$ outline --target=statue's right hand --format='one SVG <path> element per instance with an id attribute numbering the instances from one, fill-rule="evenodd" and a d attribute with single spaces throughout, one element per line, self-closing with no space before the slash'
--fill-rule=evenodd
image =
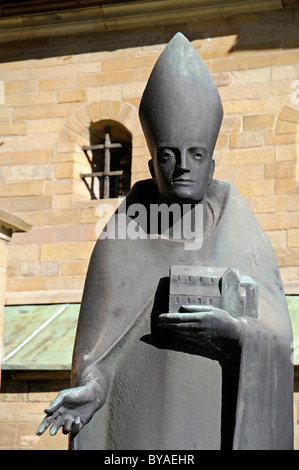
<path id="1" fill-rule="evenodd" d="M 98 384 L 90 383 L 86 385 L 61 391 L 51 404 L 45 411 L 47 415 L 41 423 L 36 432 L 39 435 L 43 434 L 48 427 L 52 424 L 50 431 L 50 435 L 55 435 L 61 426 L 64 434 L 72 433 L 74 435 L 78 434 L 82 427 L 89 422 L 94 414 L 105 402 L 104 390 Z"/>

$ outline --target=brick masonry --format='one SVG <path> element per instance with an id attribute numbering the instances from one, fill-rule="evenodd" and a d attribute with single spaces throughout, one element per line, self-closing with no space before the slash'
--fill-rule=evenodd
<path id="1" fill-rule="evenodd" d="M 89 258 L 96 239 L 96 227 L 100 219 L 96 212 L 99 201 L 91 201 L 80 177 L 81 172 L 90 169 L 80 147 L 90 142 L 89 125 L 102 119 L 111 119 L 122 123 L 133 135 L 132 182 L 149 177 L 147 165 L 149 154 L 138 120 L 138 105 L 152 67 L 169 39 L 179 30 L 189 38 L 211 71 L 223 101 L 225 116 L 215 151 L 216 178 L 233 181 L 269 238 L 275 250 L 286 292 L 299 294 L 299 223 L 298 177 L 299 79 L 298 51 L 299 41 L 299 9 L 287 9 L 197 21 L 181 24 L 139 29 L 128 32 L 101 33 L 99 38 L 75 35 L 33 42 L 21 51 L 19 42 L 12 42 L 8 50 L 0 52 L 0 79 L 5 84 L 5 103 L 0 105 L 0 206 L 14 212 L 33 225 L 31 232 L 15 234 L 9 246 L 6 303 L 37 303 L 54 298 L 80 301 Z M 16 446 L 21 448 L 41 446 L 33 439 L 27 417 L 23 429 L 15 416 L 7 421 L 1 414 L 0 424 L 7 426 L 1 447 Z M 55 448 L 54 440 L 45 440 L 45 447 Z M 296 442 L 299 449 L 299 434 L 296 421 Z M 298 408 L 297 391 L 295 397 Z"/>

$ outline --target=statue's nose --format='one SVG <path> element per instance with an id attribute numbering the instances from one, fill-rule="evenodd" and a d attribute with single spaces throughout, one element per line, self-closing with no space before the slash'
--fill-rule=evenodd
<path id="1" fill-rule="evenodd" d="M 188 162 L 188 158 L 187 151 L 185 150 L 181 150 L 183 151 L 180 151 L 177 157 L 177 168 L 184 171 L 189 171 Z"/>

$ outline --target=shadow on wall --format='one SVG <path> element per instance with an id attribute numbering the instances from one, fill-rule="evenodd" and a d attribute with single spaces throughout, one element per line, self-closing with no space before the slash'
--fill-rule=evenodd
<path id="1" fill-rule="evenodd" d="M 13 41 L 8 39 L 1 49 L 0 58 L 0 63 L 32 59 L 40 59 L 52 57 L 60 57 L 65 61 L 71 56 L 79 54 L 106 51 L 136 47 L 143 47 L 165 45 L 179 30 L 190 40 L 209 41 L 214 40 L 217 46 L 217 38 L 235 35 L 235 42 L 228 51 L 228 55 L 251 50 L 266 50 L 273 51 L 282 49 L 291 49 L 299 45 L 298 20 L 295 20 L 295 10 L 290 9 L 269 11 L 256 13 L 240 14 L 229 17 L 218 17 L 214 19 L 198 19 L 193 22 L 171 25 L 158 25 L 145 28 L 134 28 L 124 31 L 110 31 L 95 33 L 89 33 L 60 36 L 52 36 Z M 199 43 L 197 47 L 201 48 L 203 44 Z"/>

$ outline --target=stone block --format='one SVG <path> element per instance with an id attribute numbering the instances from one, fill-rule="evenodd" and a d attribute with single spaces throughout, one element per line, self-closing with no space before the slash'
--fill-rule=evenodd
<path id="1" fill-rule="evenodd" d="M 7 279 L 7 290 L 8 292 L 17 291 L 27 292 L 28 291 L 41 291 L 45 289 L 45 280 L 42 278 L 14 278 L 12 279 Z"/>
<path id="2" fill-rule="evenodd" d="M 95 229 L 94 225 L 84 224 L 74 225 L 59 225 L 40 227 L 34 227 L 27 233 L 14 233 L 13 242 L 15 245 L 30 244 L 36 244 L 36 245 L 48 243 L 70 242 L 75 241 L 95 241 Z"/>
<path id="3" fill-rule="evenodd" d="M 123 101 L 132 105 L 137 109 L 139 109 L 140 104 L 141 100 L 141 96 L 137 96 L 133 97 L 125 97 L 124 96 Z"/>
<path id="4" fill-rule="evenodd" d="M 72 225 L 78 223 L 78 208 L 74 207 L 74 208 L 67 210 L 67 209 L 47 211 L 38 211 L 28 212 L 24 213 L 24 219 L 28 222 L 35 226 L 40 226 L 63 225 L 68 225 L 68 224 Z"/>
<path id="5" fill-rule="evenodd" d="M 281 81 L 277 82 L 252 83 L 232 85 L 228 87 L 221 88 L 219 91 L 223 101 L 232 100 L 238 100 L 238 101 L 270 97 L 270 98 L 279 95 L 283 95 L 284 99 L 286 94 L 290 88 L 290 81 Z"/>
<path id="6" fill-rule="evenodd" d="M 219 88 L 220 87 L 225 87 L 229 85 L 230 83 L 230 73 L 228 72 L 221 72 L 219 73 L 213 73 L 212 76 L 216 86 Z"/>
<path id="7" fill-rule="evenodd" d="M 7 182 L 30 181 L 34 180 L 47 179 L 52 179 L 54 176 L 54 167 L 52 164 L 40 165 L 19 165 L 11 166 L 7 168 Z"/>
<path id="8" fill-rule="evenodd" d="M 296 162 L 292 161 L 282 161 L 284 162 L 266 163 L 265 166 L 265 178 L 268 179 L 279 179 L 290 178 L 295 177 L 296 167 Z"/>
<path id="9" fill-rule="evenodd" d="M 44 193 L 44 180 L 37 180 L 33 181 L 29 181 L 13 183 L 0 183 L 0 197 L 28 196 L 32 196 L 41 195 Z"/>
<path id="10" fill-rule="evenodd" d="M 262 180 L 264 175 L 264 169 L 263 164 L 254 164 L 252 165 L 233 166 L 233 169 L 229 166 L 216 167 L 215 172 L 215 178 L 218 179 L 235 183 L 241 181 L 245 181 Z"/>
<path id="11" fill-rule="evenodd" d="M 276 134 L 271 130 L 266 130 L 264 131 L 265 139 L 265 144 L 268 145 L 284 145 L 289 144 L 296 143 L 297 139 L 297 138 L 296 134 L 292 133 L 284 134 Z"/>
<path id="12" fill-rule="evenodd" d="M 68 243 L 56 243 L 46 244 L 41 246 L 41 261 L 62 260 L 80 260 L 89 259 L 94 246 L 94 242 L 79 242 L 77 243 L 73 242 Z"/>
<path id="13" fill-rule="evenodd" d="M 10 108 L 3 108 L 1 105 L 0 110 L 0 125 L 11 123 L 12 119 L 12 109 Z"/>
<path id="14" fill-rule="evenodd" d="M 74 88 L 75 86 L 75 77 L 70 76 L 66 76 L 66 77 L 47 79 L 42 79 L 38 81 L 40 91 L 60 90 L 63 89 Z"/>
<path id="15" fill-rule="evenodd" d="M 259 68 L 233 71 L 231 73 L 231 81 L 232 85 L 243 85 L 247 83 L 266 83 L 270 82 L 271 78 L 271 67 L 263 67 Z"/>
<path id="16" fill-rule="evenodd" d="M 282 65 L 297 64 L 298 58 L 298 53 L 296 50 L 284 51 L 286 52 L 262 53 L 239 57 L 233 57 L 222 59 L 212 61 L 211 72 L 219 72 L 241 70 L 253 69 L 266 67 L 270 67 Z"/>
<path id="17" fill-rule="evenodd" d="M 218 136 L 215 147 L 216 152 L 217 150 L 227 148 L 228 144 L 228 136 L 229 135 L 220 133 Z"/>
<path id="18" fill-rule="evenodd" d="M 38 82 L 35 80 L 15 80 L 17 81 L 6 82 L 5 85 L 5 95 L 14 94 L 27 93 L 32 92 L 36 92 L 38 89 Z"/>
<path id="19" fill-rule="evenodd" d="M 66 127 L 75 132 L 81 135 L 82 134 L 88 132 L 87 128 L 80 122 L 78 120 L 75 116 L 72 116 L 67 120 Z"/>
<path id="20" fill-rule="evenodd" d="M 276 195 L 267 197 L 257 198 L 255 205 L 256 212 L 264 213 L 275 212 L 284 212 L 282 211 L 293 212 L 299 210 L 299 194 L 293 194 L 291 195 Z"/>
<path id="21" fill-rule="evenodd" d="M 59 163 L 56 164 L 55 175 L 56 179 L 67 178 L 76 178 L 81 180 L 80 175 L 80 173 L 88 173 L 91 171 L 88 163 L 87 160 L 85 165 L 83 165 L 76 163 L 71 162 Z"/>
<path id="22" fill-rule="evenodd" d="M 78 196 L 71 194 L 58 194 L 53 196 L 53 208 L 54 210 L 69 209 L 73 208 L 76 203 L 83 199 Z"/>
<path id="23" fill-rule="evenodd" d="M 284 106 L 278 117 L 279 120 L 283 121 L 287 121 L 295 123 L 299 125 L 299 107 L 298 110 L 291 108 L 287 106 Z"/>
<path id="24" fill-rule="evenodd" d="M 242 148 L 255 147 L 262 146 L 264 142 L 264 137 L 262 132 L 258 131 L 246 131 L 248 132 L 236 133 L 232 134 L 229 136 L 230 148 Z"/>
<path id="25" fill-rule="evenodd" d="M 47 277 L 58 276 L 60 271 L 60 263 L 56 261 L 48 261 L 44 262 L 38 261 L 23 261 L 20 265 L 20 273 L 22 277 L 28 278 L 32 278 L 39 277 L 37 278 Z"/>
<path id="26" fill-rule="evenodd" d="M 69 117 L 79 106 L 77 102 L 73 103 L 61 103 L 45 105 L 21 106 L 15 105 L 13 112 L 13 120 L 15 121 L 37 119 L 42 119 L 56 117 Z"/>
<path id="27" fill-rule="evenodd" d="M 262 227 L 265 231 L 270 230 L 279 230 L 292 229 L 298 226 L 299 219 L 299 215 L 295 213 L 272 213 L 268 214 L 257 214 L 255 215 Z"/>
<path id="28" fill-rule="evenodd" d="M 85 276 L 86 274 L 89 262 L 88 260 L 81 260 L 79 261 L 67 261 L 62 263 L 62 275 L 65 276 Z"/>
<path id="29" fill-rule="evenodd" d="M 120 70 L 127 70 L 139 68 L 150 67 L 152 68 L 155 64 L 160 54 L 152 54 L 154 55 L 143 56 L 128 58 L 120 58 L 108 60 L 103 60 L 102 67 L 102 72 L 108 72 Z"/>
<path id="30" fill-rule="evenodd" d="M 251 114 L 255 114 L 268 113 L 273 114 L 279 112 L 283 105 L 285 100 L 285 95 L 280 95 L 276 96 L 268 96 L 264 98 L 252 99 L 235 100 L 227 101 L 223 101 L 224 115 L 237 114 L 244 115 Z"/>
<path id="31" fill-rule="evenodd" d="M 298 228 L 295 228 L 288 230 L 287 237 L 287 241 L 288 247 L 299 247 L 299 230 Z"/>
<path id="32" fill-rule="evenodd" d="M 294 134 L 298 133 L 299 129 L 299 119 L 298 122 L 281 121 L 277 121 L 275 127 L 275 133 L 278 134 Z"/>
<path id="33" fill-rule="evenodd" d="M 8 262 L 25 261 L 25 260 L 30 261 L 35 261 L 39 259 L 40 249 L 41 248 L 37 245 L 33 244 L 28 244 L 16 245 L 12 242 L 8 244 Z"/>
<path id="34" fill-rule="evenodd" d="M 299 276 L 299 267 L 295 267 L 290 266 L 286 267 L 281 267 L 280 270 L 281 277 L 283 282 L 289 281 L 298 280 Z"/>
<path id="35" fill-rule="evenodd" d="M 82 102 L 86 100 L 86 91 L 83 89 L 77 89 L 75 90 L 63 90 L 58 92 L 58 102 L 61 103 Z"/>
<path id="36" fill-rule="evenodd" d="M 266 181 L 261 180 L 261 181 L 238 182 L 235 183 L 238 190 L 243 197 L 271 195 L 274 193 L 274 183 L 271 181 Z"/>
<path id="37" fill-rule="evenodd" d="M 146 82 L 136 82 L 134 83 L 124 84 L 123 87 L 123 95 L 124 97 L 141 96 L 145 88 L 146 84 Z"/>
<path id="38" fill-rule="evenodd" d="M 15 135 L 26 135 L 27 133 L 27 122 L 22 122 L 18 123 L 12 123 L 2 124 L 0 127 L 0 135 L 2 136 Z"/>
<path id="39" fill-rule="evenodd" d="M 0 207 L 9 211 L 21 213 L 22 212 L 37 210 L 47 210 L 52 208 L 52 196 L 46 196 L 38 195 L 40 196 L 22 197 L 16 197 L 6 198 L 4 197 L 0 198 Z M 14 234 L 14 238 L 19 235 L 20 234 Z"/>
<path id="40" fill-rule="evenodd" d="M 272 80 L 290 80 L 295 79 L 299 77 L 299 66 L 298 62 L 290 65 L 283 65 L 275 66 L 273 63 L 272 72 Z"/>
<path id="41" fill-rule="evenodd" d="M 294 194 L 298 193 L 299 186 L 299 182 L 294 178 L 285 178 L 283 179 L 277 179 L 275 182 L 275 194 Z"/>
<path id="42" fill-rule="evenodd" d="M 85 275 L 81 275 L 83 276 L 71 276 L 69 277 L 65 276 L 54 278 L 47 278 L 46 281 L 46 286 L 47 290 L 56 291 L 63 290 L 68 291 L 79 291 L 83 292 L 83 290 L 85 282 Z"/>
<path id="43" fill-rule="evenodd" d="M 145 67 L 143 68 L 138 68 L 136 71 L 136 81 L 146 81 L 148 80 L 151 73 L 152 69 L 151 67 Z"/>
<path id="44" fill-rule="evenodd" d="M 244 116 L 243 119 L 243 127 L 244 131 L 249 131 L 263 129 L 271 128 L 272 130 L 276 116 L 273 114 L 258 114 L 256 115 L 252 115 Z"/>
<path id="45" fill-rule="evenodd" d="M 19 264 L 17 263 L 9 263 L 7 266 L 7 276 L 8 278 L 19 277 Z"/>
<path id="46" fill-rule="evenodd" d="M 275 147 L 275 159 L 278 161 L 283 161 L 296 160 L 299 156 L 299 151 L 298 144 L 288 144 L 284 145 L 279 145 Z"/>
<path id="47" fill-rule="evenodd" d="M 56 180 L 50 181 L 46 181 L 45 186 L 45 192 L 47 195 L 60 194 L 65 194 L 72 193 L 73 191 L 73 180 L 70 178 L 66 179 Z"/>
<path id="48" fill-rule="evenodd" d="M 274 250 L 279 249 L 284 249 L 287 247 L 287 243 L 286 230 L 274 230 L 272 231 L 267 231 L 265 232 Z"/>
<path id="49" fill-rule="evenodd" d="M 34 151 L 28 151 L 2 152 L 0 155 L 1 156 L 0 161 L 0 165 L 5 166 L 21 165 L 34 164 L 38 164 L 36 163 L 43 164 L 50 162 L 50 150 L 36 150 Z"/>
<path id="50" fill-rule="evenodd" d="M 281 39 L 263 41 L 259 41 L 259 38 L 256 38 L 256 42 L 252 43 L 250 43 L 250 48 L 255 54 L 258 53 L 263 53 L 266 49 L 268 53 L 276 52 L 281 48 Z M 234 53 L 235 52 L 236 57 L 244 56 L 248 56 L 249 55 L 248 51 L 249 47 L 248 48 L 248 43 L 240 43 L 240 42 L 236 45 Z"/>
<path id="51" fill-rule="evenodd" d="M 108 85 L 100 87 L 92 87 L 87 89 L 87 101 L 89 102 L 107 100 L 116 100 L 121 101 L 122 99 L 122 85 L 114 84 L 116 85 Z"/>
<path id="52" fill-rule="evenodd" d="M 31 93 L 18 95 L 7 95 L 5 100 L 6 106 L 19 106 L 17 107 L 23 106 L 40 105 L 56 103 L 57 102 L 56 97 L 56 91 L 48 91 L 50 92 Z"/>
<path id="53" fill-rule="evenodd" d="M 198 50 L 201 57 L 204 61 L 218 59 L 226 57 L 230 57 L 231 54 L 233 54 L 232 46 L 230 44 L 226 45 L 214 47 L 207 47 L 201 48 Z M 221 38 L 216 38 L 219 39 Z"/>
<path id="54" fill-rule="evenodd" d="M 65 118 L 49 118 L 51 119 L 46 119 L 30 120 L 28 123 L 28 133 L 31 134 L 47 133 L 60 132 L 65 122 Z"/>
<path id="55" fill-rule="evenodd" d="M 4 449 L 6 448 L 13 449 L 16 443 L 16 431 L 17 427 L 16 423 L 11 423 L 7 422 L 3 421 L 5 422 L 0 422 L 0 448 Z"/>
<path id="56" fill-rule="evenodd" d="M 77 87 L 87 87 L 102 86 L 116 84 L 120 84 L 130 82 L 135 82 L 135 70 L 124 70 L 122 71 L 111 72 L 96 74 L 88 75 L 84 75 L 77 77 Z"/>

